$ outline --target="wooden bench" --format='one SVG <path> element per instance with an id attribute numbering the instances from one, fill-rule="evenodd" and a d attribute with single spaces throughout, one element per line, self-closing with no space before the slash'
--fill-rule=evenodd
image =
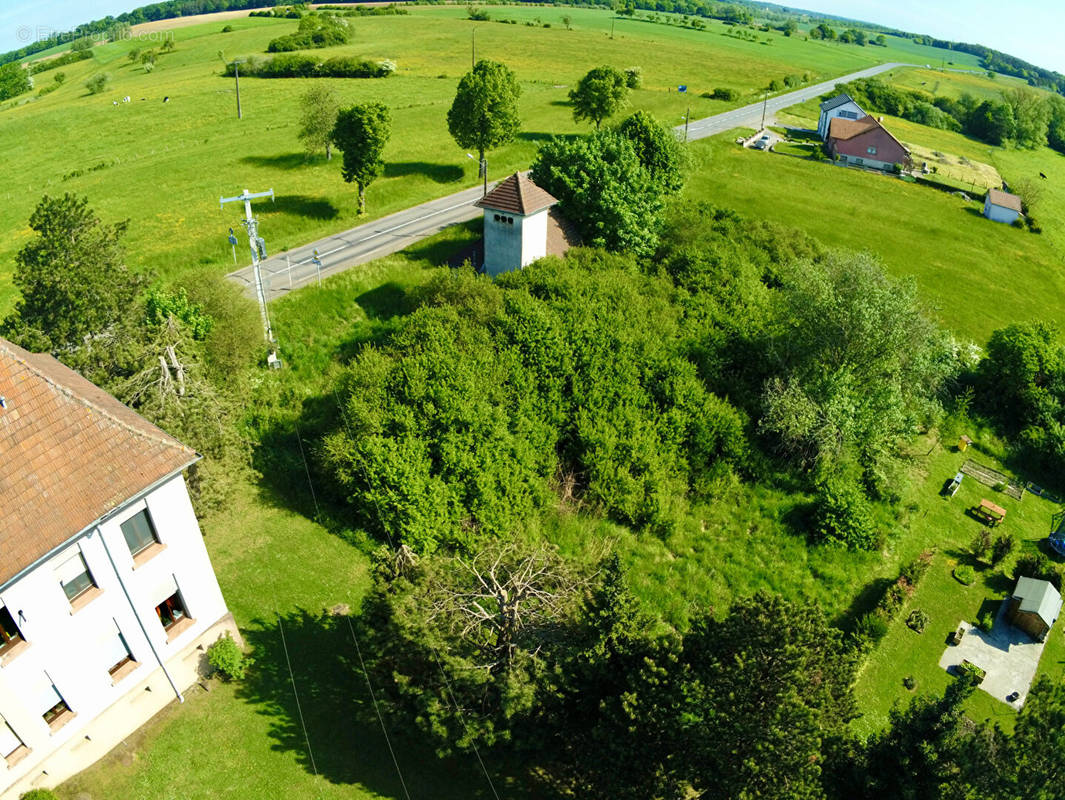
<path id="1" fill-rule="evenodd" d="M 974 513 L 980 518 L 987 522 L 992 528 L 1003 522 L 1007 514 L 1006 510 L 990 501 L 986 499 L 982 499 L 979 505 L 973 509 Z"/>

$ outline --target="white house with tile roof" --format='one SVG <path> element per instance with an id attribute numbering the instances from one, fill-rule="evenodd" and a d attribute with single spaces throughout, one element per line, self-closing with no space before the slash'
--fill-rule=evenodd
<path id="1" fill-rule="evenodd" d="M 521 268 L 547 254 L 548 226 L 548 210 L 559 201 L 523 174 L 516 173 L 501 182 L 475 205 L 484 209 L 484 271 L 492 277 Z"/>
<path id="2" fill-rule="evenodd" d="M 832 119 L 859 120 L 866 116 L 866 112 L 847 94 L 841 94 L 821 103 L 817 132 L 822 140 L 827 140 Z"/>
<path id="3" fill-rule="evenodd" d="M 181 473 L 200 456 L 50 356 L 30 353 L 0 338 L 0 449 L 5 465 L 0 477 L 0 767 L 0 800 L 12 800 L 32 788 L 54 786 L 99 759 L 168 703 L 183 700 L 183 692 L 198 679 L 207 647 L 226 631 L 240 638 L 216 580 Z"/>

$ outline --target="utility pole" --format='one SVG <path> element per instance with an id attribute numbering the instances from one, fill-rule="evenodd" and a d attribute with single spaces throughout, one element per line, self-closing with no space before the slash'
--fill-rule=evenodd
<path id="1" fill-rule="evenodd" d="M 476 45 L 475 41 L 476 31 L 475 27 L 471 32 L 471 70 L 475 67 L 476 61 Z"/>
<path id="2" fill-rule="evenodd" d="M 273 200 L 274 194 L 273 190 L 252 194 L 246 188 L 241 195 L 227 198 L 220 198 L 220 206 L 230 202 L 243 201 L 245 210 L 245 219 L 243 223 L 247 231 L 251 253 L 255 288 L 259 304 L 265 339 L 272 346 L 275 342 L 267 311 L 267 303 L 263 286 L 260 265 L 260 260 L 266 257 L 265 241 L 258 235 L 257 225 L 259 221 L 252 215 L 251 200 L 256 198 L 269 197 Z"/>
<path id="3" fill-rule="evenodd" d="M 686 111 L 685 119 L 684 138 L 684 142 L 687 143 L 688 139 L 688 129 L 690 117 L 690 104 L 689 104 Z"/>
<path id="4" fill-rule="evenodd" d="M 765 130 L 765 125 L 767 106 L 769 90 L 767 86 L 765 93 L 765 97 L 763 106 L 763 110 L 761 126 L 760 130 Z"/>
<path id="5" fill-rule="evenodd" d="M 614 24 L 615 20 L 612 16 L 611 22 L 611 26 L 610 39 L 613 40 L 614 38 Z"/>

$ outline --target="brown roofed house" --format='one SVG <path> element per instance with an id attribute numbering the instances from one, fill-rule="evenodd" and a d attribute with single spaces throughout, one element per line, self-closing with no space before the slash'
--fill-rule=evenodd
<path id="1" fill-rule="evenodd" d="M 501 182 L 475 205 L 484 209 L 484 271 L 492 277 L 521 268 L 547 254 L 549 211 L 558 201 L 522 173 L 516 173 Z"/>
<path id="2" fill-rule="evenodd" d="M 826 147 L 829 153 L 838 164 L 845 166 L 857 166 L 892 172 L 895 164 L 907 165 L 911 163 L 910 152 L 875 118 L 868 115 L 856 120 L 837 118 L 831 119 L 826 140 Z"/>
<path id="3" fill-rule="evenodd" d="M 0 660 L 0 760 L 0 798 L 17 797 L 32 788 L 53 786 L 97 760 L 197 680 L 202 650 L 227 630 L 239 641 L 239 633 L 218 586 L 184 482 L 183 471 L 199 458 L 198 454 L 50 356 L 32 353 L 0 338 Z"/>

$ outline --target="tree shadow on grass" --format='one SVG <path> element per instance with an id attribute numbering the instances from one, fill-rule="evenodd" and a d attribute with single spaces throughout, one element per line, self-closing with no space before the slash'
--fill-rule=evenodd
<path id="1" fill-rule="evenodd" d="M 277 169 L 286 169 L 291 170 L 310 166 L 317 161 L 303 152 L 298 152 L 267 156 L 252 155 L 245 156 L 240 159 L 241 163 L 256 166 Z"/>
<path id="2" fill-rule="evenodd" d="M 865 585 L 848 607 L 839 613 L 832 623 L 835 627 L 848 632 L 853 631 L 859 619 L 874 610 L 888 589 L 895 582 L 889 578 L 878 578 Z"/>
<path id="3" fill-rule="evenodd" d="M 426 176 L 438 184 L 453 183 L 462 180 L 464 172 L 461 167 L 451 164 L 440 164 L 421 161 L 413 161 L 409 162 L 394 162 L 385 164 L 384 171 L 384 177 Z"/>
<path id="4" fill-rule="evenodd" d="M 275 197 L 273 204 L 264 206 L 264 213 L 276 213 L 287 214 L 315 220 L 330 220 L 339 217 L 339 211 L 329 200 L 302 195 L 281 195 Z"/>
<path id="5" fill-rule="evenodd" d="M 273 751 L 294 754 L 301 767 L 333 784 L 360 785 L 376 795 L 399 799 L 409 791 L 412 797 L 456 798 L 488 798 L 492 794 L 474 759 L 440 759 L 413 734 L 404 734 L 401 722 L 381 708 L 384 724 L 403 777 L 401 782 L 367 686 L 356 648 L 357 625 L 349 625 L 348 616 L 299 609 L 277 618 L 254 620 L 243 635 L 254 651 L 255 664 L 237 691 L 238 698 L 252 705 L 269 720 Z M 509 784 L 506 776 L 492 775 L 497 787 Z M 514 796 L 514 787 L 506 785 L 508 795 Z M 374 686 L 375 693 L 380 694 L 383 687 Z M 493 766 L 491 759 L 486 759 L 490 771 Z"/>
<path id="6" fill-rule="evenodd" d="M 533 141 L 531 142 L 545 141 L 554 138 L 568 140 L 573 140 L 579 138 L 580 134 L 572 133 L 562 133 L 564 134 L 535 131 L 524 131 L 517 134 L 517 138 L 524 141 Z"/>

